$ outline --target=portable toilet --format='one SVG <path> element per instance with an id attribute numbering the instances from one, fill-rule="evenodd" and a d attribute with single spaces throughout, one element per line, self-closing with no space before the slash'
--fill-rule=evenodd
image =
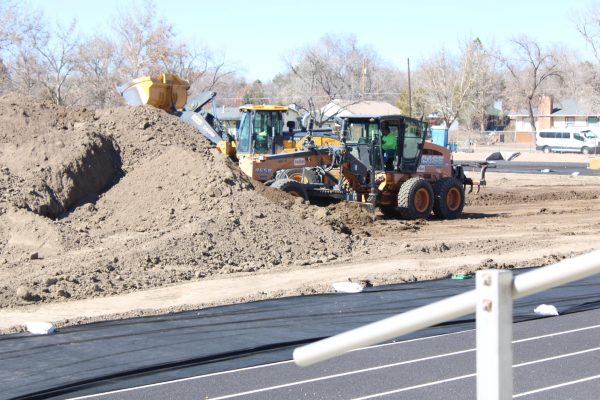
<path id="1" fill-rule="evenodd" d="M 432 143 L 445 147 L 448 147 L 448 130 L 445 126 L 441 125 L 443 126 L 432 126 L 431 129 L 431 139 Z"/>

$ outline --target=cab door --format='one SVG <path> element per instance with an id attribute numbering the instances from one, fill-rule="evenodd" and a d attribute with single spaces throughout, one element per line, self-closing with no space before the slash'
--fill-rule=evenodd
<path id="1" fill-rule="evenodd" d="M 398 170 L 405 172 L 416 172 L 420 163 L 423 144 L 426 131 L 426 126 L 423 122 L 408 118 L 403 119 L 405 120 L 400 121 L 398 143 Z"/>

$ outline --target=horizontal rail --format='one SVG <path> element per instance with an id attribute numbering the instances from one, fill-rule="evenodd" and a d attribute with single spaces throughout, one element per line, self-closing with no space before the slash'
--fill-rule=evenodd
<path id="1" fill-rule="evenodd" d="M 513 300 L 524 297 L 575 281 L 600 273 L 600 250 L 596 250 L 589 253 L 563 260 L 555 264 L 541 268 L 516 276 L 513 281 Z"/>
<path id="2" fill-rule="evenodd" d="M 295 363 L 300 366 L 306 366 L 329 359 L 349 351 L 383 342 L 404 335 L 475 312 L 476 301 L 477 297 L 475 289 L 461 294 L 394 316 L 294 349 L 293 356 Z M 600 250 L 596 250 L 589 253 L 565 260 L 555 264 L 524 273 L 514 278 L 512 285 L 512 299 L 520 298 L 600 273 Z"/>
<path id="3" fill-rule="evenodd" d="M 293 354 L 294 360 L 299 366 L 305 366 L 326 360 L 351 350 L 375 344 L 403 335 L 465 315 L 475 312 L 475 290 L 467 292 L 391 317 L 300 347 L 294 350 Z"/>

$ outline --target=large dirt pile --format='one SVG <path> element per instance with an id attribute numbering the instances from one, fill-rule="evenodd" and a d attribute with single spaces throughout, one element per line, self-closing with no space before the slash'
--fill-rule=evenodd
<path id="1" fill-rule="evenodd" d="M 355 237 L 346 224 L 350 213 L 342 208 L 331 207 L 314 215 L 316 207 L 305 205 L 286 195 L 276 194 L 243 176 L 235 164 L 215 151 L 201 135 L 175 117 L 153 108 L 127 107 L 99 111 L 75 110 L 11 96 L 0 98 L 0 122 L 4 126 L 0 139 L 0 307 L 28 304 L 35 301 L 47 301 L 113 294 L 227 273 L 279 269 L 300 265 L 324 263 L 366 251 L 368 240 Z"/>
<path id="2" fill-rule="evenodd" d="M 37 214 L 55 218 L 90 195 L 94 195 L 108 187 L 118 176 L 121 163 L 118 150 L 115 143 L 111 138 L 85 128 L 83 124 L 73 121 L 84 117 L 85 111 L 69 116 L 66 111 L 51 104 L 37 103 L 9 96 L 2 99 L 0 110 L 0 123 L 3 128 L 0 134 L 2 145 L 0 153 L 0 202 L 12 203 L 18 207 L 30 210 Z"/>

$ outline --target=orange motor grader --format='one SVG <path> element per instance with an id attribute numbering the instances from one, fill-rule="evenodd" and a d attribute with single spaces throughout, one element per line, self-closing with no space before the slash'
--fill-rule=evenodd
<path id="1" fill-rule="evenodd" d="M 461 216 L 465 201 L 466 186 L 485 185 L 485 172 L 488 163 L 480 163 L 481 177 L 478 183 L 465 176 L 463 166 L 454 164 L 449 150 L 444 147 L 425 141 L 429 126 L 425 122 L 401 115 L 362 115 L 338 119 L 341 129 L 339 146 L 310 147 L 290 153 L 275 154 L 253 159 L 240 160 L 240 166 L 246 174 L 273 187 L 308 200 L 319 199 L 339 199 L 360 203 L 378 208 L 386 215 L 409 219 L 428 218 L 432 212 L 441 219 L 452 219 Z M 384 150 L 382 144 L 383 131 L 395 137 L 393 148 Z"/>

